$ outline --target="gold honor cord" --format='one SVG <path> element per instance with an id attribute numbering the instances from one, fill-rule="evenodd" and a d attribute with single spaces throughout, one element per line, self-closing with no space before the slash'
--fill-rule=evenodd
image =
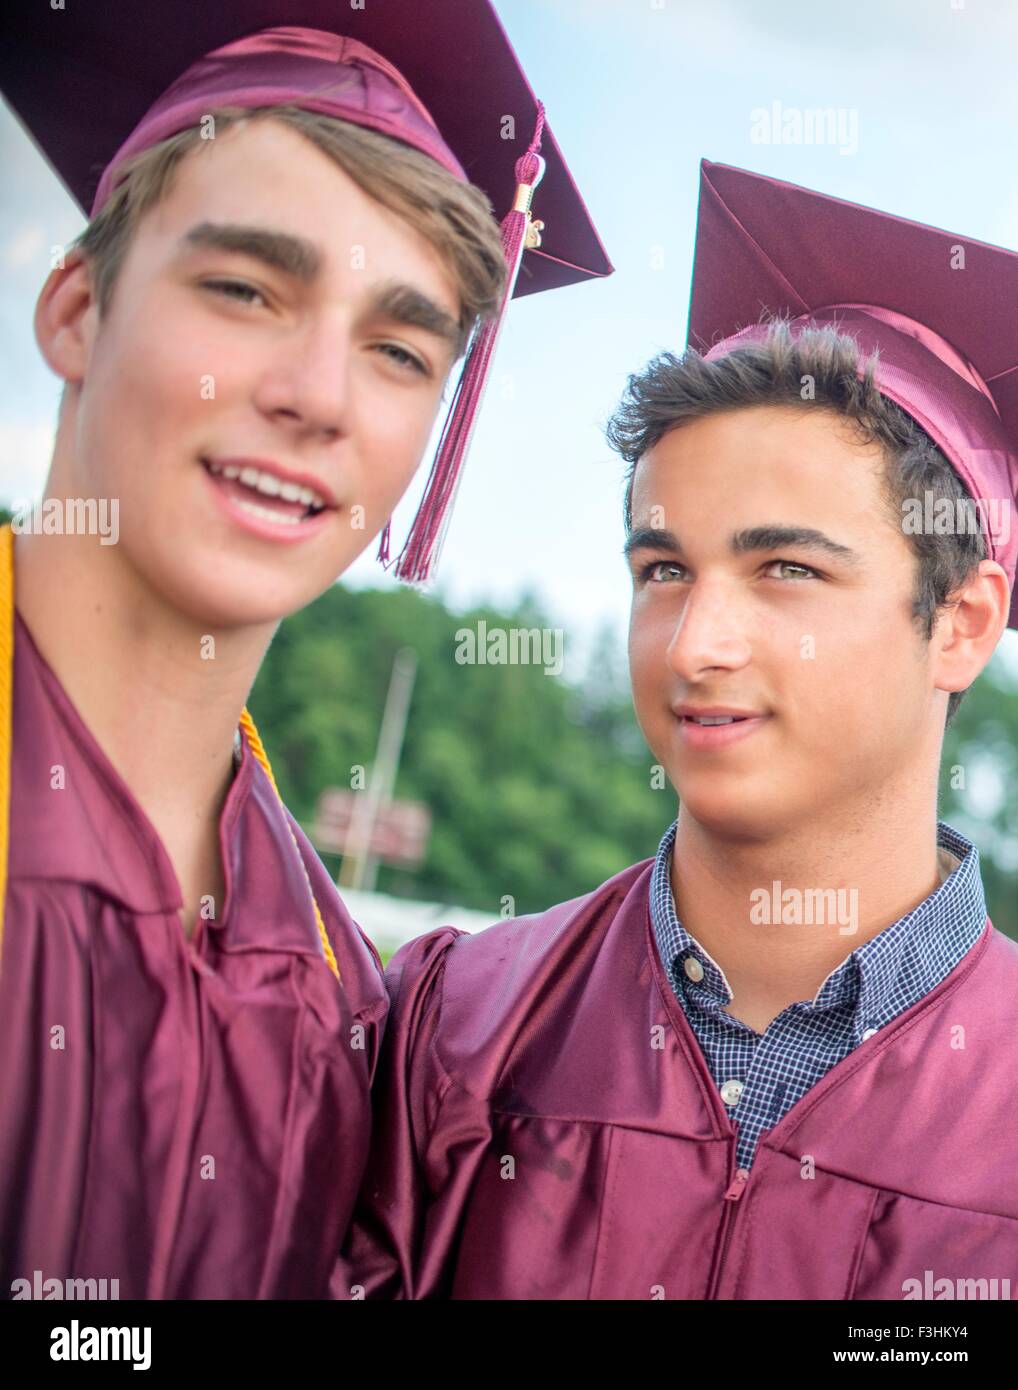
<path id="1" fill-rule="evenodd" d="M 14 608 L 13 601 L 13 534 L 8 524 L 0 528 L 0 956 L 1 960 L 5 911 L 8 861 L 11 747 L 13 689 Z"/>
<path id="2" fill-rule="evenodd" d="M 9 523 L 0 528 L 0 955 L 2 953 L 9 841 L 10 775 L 13 686 L 14 613 L 13 535 Z M 264 770 L 286 816 L 286 813 L 265 750 L 250 714 L 245 706 L 241 715 L 240 724 L 252 753 Z M 325 959 L 336 979 L 340 980 L 340 973 L 296 838 L 288 823 L 288 829 L 307 883 Z"/>
<path id="3" fill-rule="evenodd" d="M 240 724 L 253 754 L 264 770 L 285 814 L 285 809 L 274 778 L 268 758 L 249 711 L 245 708 L 241 711 Z M 326 961 L 338 981 L 341 977 L 338 966 L 310 881 L 304 861 L 292 829 L 288 823 L 288 829 L 300 862 L 308 888 Z"/>

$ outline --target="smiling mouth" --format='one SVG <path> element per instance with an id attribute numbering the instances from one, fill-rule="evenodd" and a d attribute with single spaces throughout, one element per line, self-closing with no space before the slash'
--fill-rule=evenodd
<path id="1" fill-rule="evenodd" d="M 254 517 L 278 524 L 298 525 L 322 512 L 327 506 L 325 500 L 311 488 L 297 483 L 283 481 L 275 475 L 252 466 L 220 465 L 203 458 L 202 465 L 218 487 L 242 510 Z"/>
<path id="2" fill-rule="evenodd" d="M 677 716 L 679 736 L 685 747 L 691 750 L 704 752 L 721 751 L 732 745 L 743 742 L 766 724 L 770 715 L 751 715 Z"/>

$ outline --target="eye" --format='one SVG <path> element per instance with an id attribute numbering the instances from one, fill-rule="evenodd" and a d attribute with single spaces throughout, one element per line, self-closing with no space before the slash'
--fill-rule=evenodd
<path id="1" fill-rule="evenodd" d="M 676 562 L 656 560 L 650 562 L 642 567 L 639 573 L 639 580 L 643 583 L 649 582 L 658 583 L 669 582 L 669 578 L 674 577 L 674 571 L 681 571 L 683 567 Z M 662 578 L 660 571 L 671 572 L 673 573 Z"/>
<path id="2" fill-rule="evenodd" d="M 379 345 L 379 350 L 398 366 L 402 368 L 429 377 L 430 372 L 426 364 L 418 357 L 399 344 L 391 343 L 384 343 Z"/>
<path id="3" fill-rule="evenodd" d="M 656 560 L 649 562 L 640 569 L 637 577 L 641 583 L 667 583 L 681 578 L 685 568 L 677 562 Z M 779 567 L 798 572 L 790 577 L 792 583 L 813 579 L 821 580 L 825 577 L 817 570 L 812 567 L 796 562 L 779 559 L 769 562 L 767 568 Z"/>
<path id="4" fill-rule="evenodd" d="M 266 303 L 264 295 L 255 287 L 247 282 L 236 280 L 217 280 L 203 281 L 205 287 L 228 298 L 235 299 L 242 303 L 250 305 L 253 301 L 243 296 L 252 295 Z"/>
<path id="5" fill-rule="evenodd" d="M 795 562 L 783 560 L 776 560 L 769 563 L 768 568 L 779 566 L 788 569 L 798 570 L 800 574 L 792 576 L 793 582 L 801 581 L 804 577 L 814 579 L 822 579 L 820 572 L 808 566 Z"/>

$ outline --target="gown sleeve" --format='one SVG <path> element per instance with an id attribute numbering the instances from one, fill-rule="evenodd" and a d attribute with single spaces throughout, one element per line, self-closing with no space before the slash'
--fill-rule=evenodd
<path id="1" fill-rule="evenodd" d="M 448 951 L 463 932 L 446 926 L 408 942 L 392 957 L 385 976 L 390 998 L 390 1012 L 373 1089 L 373 1129 L 370 1156 L 349 1236 L 331 1277 L 330 1294 L 337 1299 L 411 1299 L 418 1296 L 419 1266 L 424 1247 L 429 1208 L 435 1195 L 425 1156 L 451 1079 L 445 1072 L 434 1045 Z"/>

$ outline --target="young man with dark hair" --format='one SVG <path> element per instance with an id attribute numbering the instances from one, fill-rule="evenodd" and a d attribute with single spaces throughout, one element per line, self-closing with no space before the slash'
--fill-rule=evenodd
<path id="1" fill-rule="evenodd" d="M 84 234 L 43 286 L 34 321 L 42 355 L 66 384 L 44 501 L 0 533 L 0 884 L 0 1049 L 6 1070 L 0 1114 L 0 1283 L 16 1297 L 57 1296 L 68 1280 L 114 1280 L 119 1298 L 324 1297 L 367 1154 L 370 1084 L 388 1006 L 377 953 L 348 916 L 313 848 L 282 804 L 245 701 L 279 621 L 323 593 L 382 529 L 421 462 L 450 370 L 470 342 L 465 375 L 400 572 L 416 579 L 433 564 L 498 324 L 527 248 L 527 290 L 583 279 L 583 251 L 598 245 L 549 132 L 542 132 L 561 218 L 541 258 L 529 219 L 529 198 L 541 172 L 542 115 L 489 4 L 457 1 L 426 22 L 409 1 L 348 12 L 347 31 L 253 27 L 241 0 L 183 17 L 175 5 L 137 8 L 115 0 L 100 10 L 25 14 L 17 48 L 1 57 L 4 91 L 92 217 Z M 313 20 L 321 8 L 310 1 L 278 7 L 290 24 Z M 499 229 L 491 205 L 518 184 L 516 205 Z M 477 69 L 457 77 L 458 45 L 467 44 Z M 521 123 L 519 144 L 502 138 L 508 112 Z M 86 522 L 102 514 L 115 523 L 100 535 Z M 443 102 L 442 131 L 424 102 Z"/>
<path id="2" fill-rule="evenodd" d="M 388 968 L 393 1009 L 378 1080 L 373 1150 L 349 1249 L 352 1276 L 373 1296 L 521 1299 L 867 1299 L 1006 1297 L 1018 1274 L 1018 1143 L 1006 1117 L 1015 1062 L 1018 947 L 988 922 L 975 847 L 936 817 L 938 772 L 946 720 L 1018 614 L 1014 590 L 1018 477 L 1017 256 L 733 169 L 704 164 L 689 336 L 709 349 L 659 357 L 633 378 L 608 434 L 629 464 L 625 545 L 632 578 L 630 657 L 636 715 L 681 804 L 656 853 L 583 897 L 470 936 L 443 928 L 403 947 Z M 951 279 L 959 251 L 967 253 L 969 281 Z"/>

